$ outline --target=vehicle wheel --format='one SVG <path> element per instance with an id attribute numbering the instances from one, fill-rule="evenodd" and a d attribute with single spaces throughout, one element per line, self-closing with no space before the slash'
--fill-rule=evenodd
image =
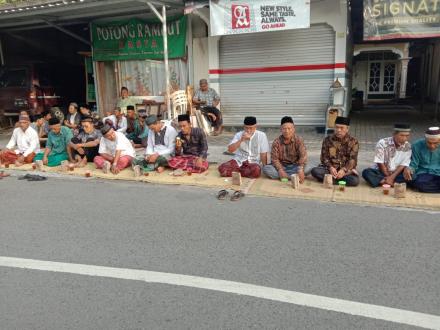
<path id="1" fill-rule="evenodd" d="M 58 107 L 52 107 L 51 110 L 52 116 L 53 116 L 59 119 L 62 124 L 64 120 L 64 114 L 62 110 Z"/>

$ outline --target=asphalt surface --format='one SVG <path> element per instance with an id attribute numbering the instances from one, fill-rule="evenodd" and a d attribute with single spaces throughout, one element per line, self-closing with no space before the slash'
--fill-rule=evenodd
<path id="1" fill-rule="evenodd" d="M 213 190 L 195 188 L 80 179 L 52 178 L 44 182 L 25 182 L 13 177 L 0 180 L 0 256 L 86 264 L 183 274 L 234 281 L 431 314 L 440 315 L 440 218 L 438 213 L 247 196 L 239 202 L 217 201 Z M 0 267 L 0 329 L 363 329 L 412 329 L 412 327 L 390 322 L 255 298 L 205 290 L 142 282 L 4 267 Z"/>

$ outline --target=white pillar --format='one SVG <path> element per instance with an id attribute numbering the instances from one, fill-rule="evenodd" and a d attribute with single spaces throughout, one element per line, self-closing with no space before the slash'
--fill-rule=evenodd
<path id="1" fill-rule="evenodd" d="M 408 63 L 410 59 L 411 58 L 402 58 L 401 60 L 400 83 L 399 98 L 404 99 L 402 98 L 406 98 L 406 89 L 407 81 Z"/>

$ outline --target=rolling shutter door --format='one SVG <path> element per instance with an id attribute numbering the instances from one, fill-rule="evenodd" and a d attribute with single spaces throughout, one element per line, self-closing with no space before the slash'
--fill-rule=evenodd
<path id="1" fill-rule="evenodd" d="M 329 25 L 313 25 L 308 29 L 224 36 L 220 41 L 220 73 L 219 77 L 221 104 L 225 125 L 241 125 L 244 116 L 251 115 L 256 116 L 260 125 L 271 126 L 279 125 L 281 116 L 292 115 L 297 125 L 323 125 L 325 121 L 325 112 L 329 99 L 329 89 L 334 77 L 334 71 L 335 33 Z"/>

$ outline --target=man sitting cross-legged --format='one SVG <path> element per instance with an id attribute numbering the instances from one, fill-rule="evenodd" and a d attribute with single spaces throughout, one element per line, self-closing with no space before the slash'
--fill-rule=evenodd
<path id="1" fill-rule="evenodd" d="M 68 145 L 67 149 L 70 161 L 78 167 L 83 167 L 89 162 L 93 162 L 94 158 L 98 155 L 99 145 L 100 140 L 102 136 L 101 132 L 94 127 L 93 119 L 90 117 L 82 117 L 81 124 L 82 128 L 78 135 L 72 138 L 70 143 Z"/>
<path id="2" fill-rule="evenodd" d="M 307 154 L 303 139 L 295 134 L 295 128 L 293 119 L 287 116 L 282 118 L 281 123 L 281 135 L 272 142 L 271 159 L 272 164 L 265 165 L 263 168 L 263 173 L 271 179 L 290 179 L 291 174 L 298 174 L 300 183 L 304 182 L 305 177 L 304 170 L 307 160 Z"/>
<path id="3" fill-rule="evenodd" d="M 324 180 L 325 174 L 331 174 L 333 178 L 333 182 L 345 181 L 347 186 L 357 186 L 359 182 L 358 172 L 356 170 L 359 144 L 356 138 L 352 137 L 349 133 L 349 128 L 350 122 L 349 118 L 343 117 L 337 117 L 335 123 L 335 131 L 333 135 L 330 135 L 325 138 L 322 144 L 321 157 L 321 165 L 312 169 L 311 175 L 321 182 Z"/>
<path id="4" fill-rule="evenodd" d="M 42 160 L 44 165 L 51 167 L 55 166 L 59 166 L 61 162 L 68 159 L 67 147 L 71 140 L 73 136 L 71 129 L 65 126 L 61 126 L 59 119 L 55 118 L 51 118 L 49 121 L 50 130 L 48 134 L 48 138 L 44 152 L 39 153 L 35 156 L 34 160 Z"/>
<path id="5" fill-rule="evenodd" d="M 189 115 L 178 115 L 178 122 L 180 131 L 176 140 L 175 156 L 168 161 L 169 166 L 173 169 L 180 169 L 194 173 L 201 173 L 208 169 L 207 155 L 208 147 L 206 136 L 202 129 L 198 128 L 192 127 Z"/>
<path id="6" fill-rule="evenodd" d="M 410 185 L 417 189 L 418 191 L 428 193 L 440 193 L 440 127 L 430 127 L 425 134 L 425 138 L 417 141 L 412 145 L 412 156 L 410 165 L 404 171 L 404 176 L 406 180 L 411 181 Z"/>
<path id="7" fill-rule="evenodd" d="M 376 146 L 374 161 L 375 165 L 371 168 L 365 169 L 362 173 L 363 178 L 373 187 L 377 187 L 381 185 L 386 184 L 393 186 L 395 182 L 400 183 L 405 182 L 403 175 L 403 170 L 410 164 L 411 158 L 411 145 L 408 141 L 410 137 L 410 126 L 405 124 L 396 124 L 394 128 L 394 133 L 392 137 L 389 137 L 379 140 Z"/>
<path id="8" fill-rule="evenodd" d="M 40 150 L 39 138 L 37 133 L 34 129 L 30 127 L 30 118 L 26 115 L 19 115 L 19 127 L 15 128 L 13 132 L 10 140 L 6 146 L 6 149 L 0 151 L 0 163 L 9 164 L 15 163 L 16 166 L 20 166 L 26 163 L 32 163 L 34 157 Z"/>
<path id="9" fill-rule="evenodd" d="M 257 130 L 257 119 L 251 116 L 244 119 L 244 130 L 237 133 L 235 135 L 228 147 L 228 151 L 235 154 L 233 159 L 220 165 L 218 169 L 221 176 L 224 177 L 231 177 L 233 172 L 240 172 L 241 176 L 251 178 L 258 178 L 261 173 L 260 162 L 263 166 L 267 164 L 267 155 L 269 151 L 269 143 L 266 135 L 264 132 Z"/>
<path id="10" fill-rule="evenodd" d="M 122 170 L 130 166 L 135 155 L 135 151 L 131 143 L 122 132 L 115 132 L 111 126 L 105 125 L 101 130 L 102 135 L 99 148 L 99 155 L 93 159 L 97 169 L 103 169 L 104 174 L 110 171 L 114 174 L 118 174 Z"/>
<path id="11" fill-rule="evenodd" d="M 166 125 L 163 122 L 159 121 L 155 115 L 151 115 L 146 118 L 146 123 L 149 129 L 148 142 L 144 157 L 133 160 L 133 166 L 139 165 L 145 171 L 152 171 L 156 170 L 160 173 L 164 171 L 165 167 L 168 166 L 168 161 L 175 150 L 175 141 L 177 136 L 177 132 L 172 126 Z"/>

